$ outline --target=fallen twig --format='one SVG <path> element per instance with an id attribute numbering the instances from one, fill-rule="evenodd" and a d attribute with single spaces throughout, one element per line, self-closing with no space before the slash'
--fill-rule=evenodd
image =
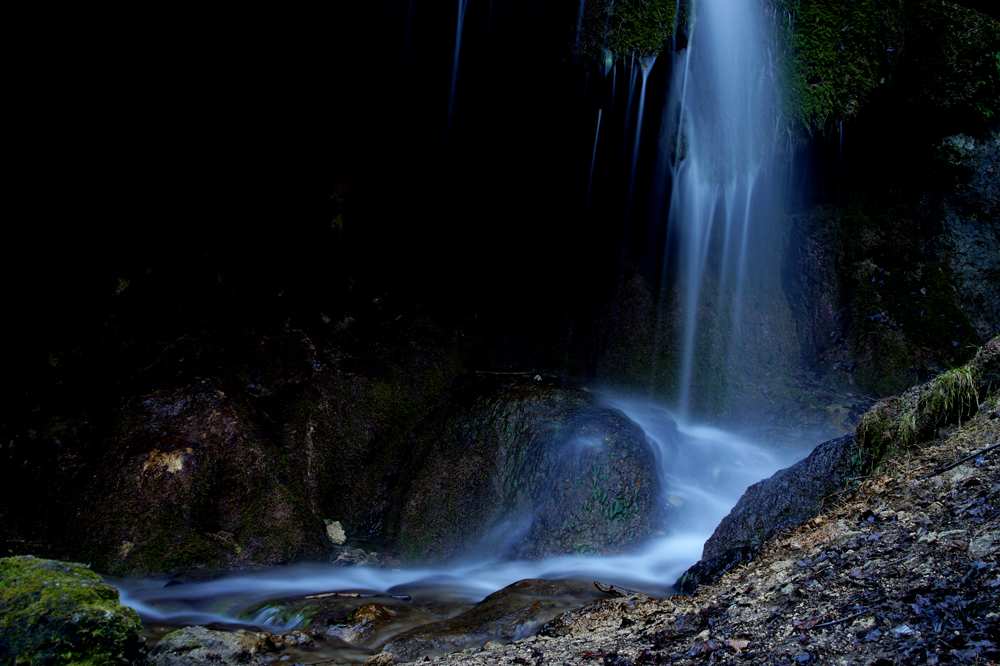
<path id="1" fill-rule="evenodd" d="M 383 593 L 349 593 L 332 592 L 315 595 L 311 595 L 303 598 L 307 599 L 317 599 L 334 597 L 343 598 L 391 598 L 401 600 L 411 600 L 411 595 L 395 595 Z"/>
<path id="2" fill-rule="evenodd" d="M 486 375 L 509 376 L 537 375 L 537 372 L 519 371 L 509 371 L 505 372 L 497 371 L 487 371 L 477 370 L 476 374 Z"/>
<path id="3" fill-rule="evenodd" d="M 613 584 L 604 584 L 594 580 L 594 586 L 603 593 L 608 594 L 614 594 L 621 597 L 625 597 L 637 593 L 636 591 L 627 589 Z"/>
<path id="4" fill-rule="evenodd" d="M 1000 442 L 973 453 L 945 467 L 939 469 L 919 479 L 920 481 L 925 480 L 949 470 L 967 461 L 1000 447 Z"/>
<path id="5" fill-rule="evenodd" d="M 872 611 L 872 606 L 859 612 L 843 618 L 825 623 L 814 625 L 811 629 L 817 629 L 837 625 L 849 621 L 866 613 Z"/>

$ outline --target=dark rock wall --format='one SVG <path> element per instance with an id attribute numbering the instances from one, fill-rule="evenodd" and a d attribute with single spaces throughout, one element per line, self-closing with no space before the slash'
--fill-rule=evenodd
<path id="1" fill-rule="evenodd" d="M 976 137 L 959 134 L 943 139 L 937 146 L 940 164 L 952 167 L 951 187 L 943 193 L 937 203 L 936 214 L 941 219 L 942 231 L 938 241 L 942 253 L 954 276 L 956 293 L 959 305 L 981 338 L 985 341 L 1000 332 L 1000 127 L 996 127 Z"/>
<path id="2" fill-rule="evenodd" d="M 900 173 L 891 179 L 899 185 L 886 189 L 871 182 L 846 191 L 844 205 L 810 209 L 795 217 L 799 281 L 791 286 L 807 363 L 859 389 L 885 395 L 903 390 L 948 367 L 964 363 L 999 330 L 1000 224 L 997 187 L 998 135 L 995 127 L 978 136 L 954 135 L 930 144 L 915 165 L 898 165 Z"/>

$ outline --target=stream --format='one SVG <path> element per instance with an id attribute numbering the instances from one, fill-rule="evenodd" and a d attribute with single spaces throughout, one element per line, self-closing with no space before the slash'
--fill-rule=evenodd
<path id="1" fill-rule="evenodd" d="M 559 556 L 536 561 L 461 561 L 431 567 L 390 569 L 373 567 L 346 567 L 320 563 L 302 563 L 259 571 L 221 572 L 193 572 L 179 577 L 140 579 L 107 577 L 121 592 L 121 602 L 139 611 L 150 645 L 171 629 L 201 624 L 224 629 L 255 628 L 278 634 L 302 627 L 308 618 L 267 603 L 329 592 L 377 593 L 412 596 L 411 604 L 451 604 L 455 615 L 511 583 L 528 578 L 608 583 L 662 597 L 672 593 L 672 583 L 700 557 L 703 544 L 748 486 L 805 457 L 818 442 L 820 435 L 771 429 L 732 431 L 680 421 L 665 406 L 621 397 L 605 397 L 606 404 L 621 410 L 644 429 L 655 452 L 663 489 L 662 501 L 672 506 L 674 521 L 643 549 L 632 554 L 617 556 Z M 316 645 L 306 655 L 300 650 L 292 657 L 305 663 L 334 658 L 361 662 L 371 652 L 333 641 L 328 645 Z M 418 624 L 442 619 L 429 615 L 382 634 L 381 639 Z M 350 600 L 358 606 L 382 599 Z M 587 601 L 577 599 L 567 609 Z"/>

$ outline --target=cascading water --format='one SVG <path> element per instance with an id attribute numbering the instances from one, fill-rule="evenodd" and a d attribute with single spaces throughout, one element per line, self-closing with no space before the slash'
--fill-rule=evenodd
<path id="1" fill-rule="evenodd" d="M 779 452 L 762 447 L 747 436 L 703 426 L 678 426 L 671 413 L 660 405 L 610 396 L 604 402 L 622 411 L 643 428 L 654 451 L 665 496 L 660 500 L 672 507 L 674 518 L 669 531 L 636 554 L 606 557 L 561 556 L 533 562 L 487 561 L 453 563 L 446 566 L 393 570 L 370 567 L 338 567 L 325 564 L 305 564 L 258 572 L 240 572 L 207 581 L 165 586 L 162 580 L 111 579 L 122 592 L 122 602 L 138 610 L 146 624 L 175 626 L 189 624 L 257 625 L 277 629 L 290 629 L 303 622 L 301 617 L 246 616 L 243 611 L 269 599 L 297 597 L 331 590 L 377 592 L 456 598 L 477 601 L 505 586 L 524 578 L 575 579 L 587 582 L 602 580 L 656 594 L 665 594 L 674 580 L 700 557 L 702 545 L 747 486 L 802 457 L 808 450 L 808 444 L 791 445 Z"/>
<path id="2" fill-rule="evenodd" d="M 699 356 L 721 346 L 728 357 L 736 356 L 745 319 L 741 313 L 753 292 L 756 262 L 768 233 L 763 233 L 778 197 L 766 169 L 780 117 L 771 84 L 765 34 L 755 0 L 703 0 L 689 20 L 689 47 L 674 58 L 674 75 L 668 108 L 668 152 L 672 153 L 668 240 L 681 250 L 677 276 L 684 289 L 680 411 L 671 412 L 659 405 L 621 398 L 606 400 L 643 427 L 655 452 L 664 494 L 660 501 L 672 507 L 673 520 L 664 534 L 633 555 L 606 557 L 557 557 L 535 562 L 468 562 L 439 567 L 393 570 L 365 567 L 344 568 L 323 564 L 299 565 L 261 572 L 230 574 L 205 582 L 165 585 L 163 580 L 116 580 L 124 602 L 136 608 L 147 623 L 174 625 L 199 623 L 254 624 L 287 630 L 303 619 L 243 615 L 244 611 L 263 601 L 332 591 L 374 591 L 404 594 L 423 592 L 475 601 L 523 578 L 574 578 L 588 581 L 601 580 L 657 594 L 667 592 L 673 581 L 700 557 L 703 543 L 749 485 L 804 456 L 815 442 L 803 440 L 776 452 L 747 436 L 688 423 L 687 414 L 699 397 Z M 628 132 L 631 105 L 626 113 L 621 163 L 631 148 L 628 196 L 631 200 L 640 146 L 647 77 L 654 61 L 642 60 L 642 79 L 634 138 Z M 604 50 L 602 86 L 611 73 L 609 114 L 598 108 L 587 190 L 588 206 L 602 122 L 613 122 L 616 73 L 614 54 Z M 467 0 L 459 0 L 448 107 L 448 130 L 450 134 Z M 639 69 L 632 64 L 629 95 L 630 106 Z M 498 34 L 505 6 L 501 3 L 494 33 Z"/>
<path id="3" fill-rule="evenodd" d="M 746 291 L 749 255 L 760 258 L 761 243 L 767 243 L 766 227 L 777 217 L 776 206 L 780 194 L 765 171 L 772 154 L 780 114 L 772 80 L 772 68 L 761 10 L 756 0 L 704 0 L 691 6 L 688 48 L 676 56 L 663 150 L 672 155 L 668 239 L 680 261 L 674 269 L 681 312 L 678 411 L 684 415 L 711 398 L 704 393 L 724 391 L 728 366 L 744 333 L 743 311 L 749 300 Z"/>
<path id="4" fill-rule="evenodd" d="M 455 43 L 450 91 L 447 112 L 446 141 L 446 147 L 450 139 L 459 68 L 459 59 L 461 51 L 462 32 L 464 26 L 468 0 L 458 0 L 458 8 Z"/>
<path id="5" fill-rule="evenodd" d="M 643 121 L 648 77 L 656 59 L 656 54 L 644 56 L 639 59 L 639 67 L 641 71 L 641 84 L 636 123 L 634 143 L 629 174 L 629 183 L 627 199 L 627 207 L 625 221 L 625 228 L 627 233 L 631 216 L 631 206 L 635 188 L 635 183 Z"/>

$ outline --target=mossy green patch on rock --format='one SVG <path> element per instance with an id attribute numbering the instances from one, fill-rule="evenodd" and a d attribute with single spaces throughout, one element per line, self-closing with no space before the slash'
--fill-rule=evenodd
<path id="1" fill-rule="evenodd" d="M 672 0 L 604 0 L 587 4 L 577 44 L 577 56 L 582 64 L 587 65 L 596 62 L 604 64 L 605 50 L 610 51 L 611 64 L 618 58 L 633 56 L 637 58 L 658 54 L 673 34 L 676 11 L 676 2 Z"/>
<path id="2" fill-rule="evenodd" d="M 641 429 L 619 412 L 599 406 L 589 393 L 530 376 L 481 374 L 457 382 L 450 401 L 430 415 L 414 433 L 411 455 L 395 476 L 390 505 L 399 508 L 387 515 L 386 536 L 401 556 L 416 562 L 442 561 L 476 547 L 478 554 L 532 560 L 551 554 L 628 552 L 660 526 L 659 483 L 652 452 Z"/>
<path id="3" fill-rule="evenodd" d="M 873 89 L 891 78 L 894 63 L 902 53 L 904 16 L 900 4 L 882 3 L 872 0 L 849 2 L 842 0 L 773 0 L 772 7 L 779 56 L 786 80 L 784 105 L 791 120 L 807 134 L 823 130 L 827 123 L 854 117 L 866 102 Z"/>
<path id="4" fill-rule="evenodd" d="M 141 624 L 136 611 L 120 604 L 118 591 L 83 565 L 22 556 L 0 559 L 0 663 L 30 666 L 129 666 L 145 661 L 144 642 L 140 635 Z"/>
<path id="5" fill-rule="evenodd" d="M 968 364 L 943 373 L 931 381 L 903 393 L 880 401 L 861 420 L 857 428 L 857 436 L 868 468 L 873 469 L 889 456 L 915 446 L 933 437 L 938 428 L 951 422 L 959 422 L 974 415 L 984 401 L 1000 390 L 1000 336 L 985 344 Z"/>
<path id="6" fill-rule="evenodd" d="M 957 122 L 989 122 L 1000 110 L 997 92 L 1000 79 L 995 53 L 1000 52 L 1000 24 L 993 18 L 944 0 L 928 0 L 881 2 L 874 0 L 770 0 L 768 11 L 773 15 L 780 64 L 785 78 L 784 105 L 801 138 L 822 131 L 843 120 L 854 119 L 880 90 L 895 100 L 905 114 L 920 112 Z"/>

